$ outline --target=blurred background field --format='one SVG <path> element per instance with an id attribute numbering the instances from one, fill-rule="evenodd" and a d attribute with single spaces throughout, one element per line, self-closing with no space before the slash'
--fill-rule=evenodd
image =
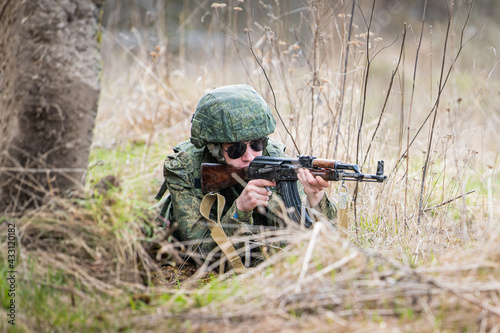
<path id="1" fill-rule="evenodd" d="M 328 331 L 484 332 L 500 330 L 499 161 L 500 99 L 498 22 L 500 5 L 493 1 L 429 1 L 423 22 L 424 1 L 308 1 L 190 0 L 182 1 L 108 0 L 104 3 L 102 34 L 102 88 L 84 197 L 70 201 L 51 200 L 47 207 L 18 219 L 23 247 L 19 271 L 23 273 L 20 300 L 24 304 L 20 331 L 77 331 L 87 327 L 97 331 L 249 331 L 323 332 Z M 286 238 L 290 244 L 252 272 L 236 277 L 199 276 L 183 270 L 174 260 L 182 247 L 155 227 L 155 195 L 163 181 L 162 162 L 176 144 L 189 139 L 190 121 L 200 95 L 214 87 L 245 82 L 255 88 L 272 106 L 278 125 L 273 137 L 286 143 L 288 155 L 305 154 L 359 164 L 364 172 L 375 173 L 376 162 L 384 159 L 387 184 L 363 185 L 348 184 L 351 202 L 349 235 L 344 239 L 325 221 L 315 230 L 288 229 L 269 238 Z M 329 195 L 336 201 L 338 184 L 331 184 Z"/>
<path id="2" fill-rule="evenodd" d="M 224 84 L 247 83 L 256 88 L 274 108 L 278 126 L 274 137 L 286 143 L 289 155 L 305 154 L 357 163 L 367 172 L 374 172 L 376 160 L 384 160 L 386 171 L 391 177 L 387 187 L 361 187 L 368 194 L 355 205 L 371 204 L 368 211 L 382 205 L 385 214 L 390 214 L 390 229 L 396 222 L 416 229 L 443 219 L 461 220 L 456 231 L 467 239 L 467 231 L 493 219 L 497 205 L 492 205 L 497 187 L 499 141 L 496 136 L 500 123 L 497 107 L 500 95 L 495 15 L 499 10 L 495 3 L 461 1 L 457 2 L 393 1 L 360 2 L 284 1 L 277 2 L 211 1 L 110 1 L 105 4 L 103 20 L 103 87 L 95 133 L 93 164 L 105 150 L 121 151 L 133 148 L 134 164 L 129 170 L 130 181 L 140 185 L 139 191 L 152 194 L 162 181 L 162 161 L 176 143 L 189 139 L 190 120 L 199 97 L 208 90 Z M 462 197 L 424 216 L 418 213 L 460 196 Z M 422 187 L 423 167 L 427 173 Z M 427 5 L 424 23 L 422 13 Z M 332 196 L 337 187 L 332 184 Z M 477 217 L 477 223 L 469 223 Z"/>

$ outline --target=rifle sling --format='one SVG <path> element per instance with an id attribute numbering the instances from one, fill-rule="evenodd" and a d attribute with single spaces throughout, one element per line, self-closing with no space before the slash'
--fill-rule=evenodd
<path id="1" fill-rule="evenodd" d="M 225 203 L 225 198 L 221 194 L 213 192 L 206 194 L 202 200 L 200 207 L 200 213 L 209 223 L 209 227 L 211 232 L 211 236 L 226 256 L 232 267 L 238 274 L 246 271 L 246 269 L 242 262 L 233 245 L 226 235 L 223 229 L 220 221 Z M 211 209 L 217 199 L 217 222 L 209 218 Z"/>
<path id="2" fill-rule="evenodd" d="M 347 236 L 349 226 L 348 215 L 350 203 L 348 202 L 345 208 L 343 209 L 339 207 L 337 213 L 338 211 L 338 229 L 341 235 Z"/>
<path id="3" fill-rule="evenodd" d="M 160 201 L 167 190 L 167 181 L 165 180 L 162 184 L 162 185 L 158 193 L 155 197 L 156 200 Z"/>
<path id="4" fill-rule="evenodd" d="M 339 226 L 341 231 L 344 232 L 344 229 L 346 233 L 349 227 L 349 220 L 348 222 L 347 217 L 349 210 L 349 206 L 345 209 L 340 209 L 339 207 Z"/>

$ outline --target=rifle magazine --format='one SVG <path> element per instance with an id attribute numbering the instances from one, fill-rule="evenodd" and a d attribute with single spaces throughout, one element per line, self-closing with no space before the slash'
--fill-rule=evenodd
<path id="1" fill-rule="evenodd" d="M 279 181 L 277 185 L 279 191 L 283 199 L 289 217 L 296 222 L 300 224 L 303 216 L 304 221 L 304 225 L 308 228 L 312 226 L 313 221 L 307 211 L 302 209 L 302 204 L 300 196 L 298 190 L 297 181 Z M 302 211 L 305 215 L 301 216 Z"/>

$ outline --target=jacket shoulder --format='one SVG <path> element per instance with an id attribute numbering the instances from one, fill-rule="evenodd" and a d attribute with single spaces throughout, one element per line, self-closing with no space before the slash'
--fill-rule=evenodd
<path id="1" fill-rule="evenodd" d="M 204 148 L 196 148 L 193 144 L 188 141 L 185 141 L 174 147 L 174 153 L 166 157 L 164 164 L 164 177 L 171 182 L 181 181 L 186 183 L 186 185 L 193 185 L 195 179 L 199 177 L 201 162 Z"/>
<path id="2" fill-rule="evenodd" d="M 265 152 L 264 153 L 265 156 L 280 157 L 286 157 L 287 155 L 285 154 L 286 146 L 281 142 L 277 140 L 270 138 L 269 137 L 268 145 Z"/>

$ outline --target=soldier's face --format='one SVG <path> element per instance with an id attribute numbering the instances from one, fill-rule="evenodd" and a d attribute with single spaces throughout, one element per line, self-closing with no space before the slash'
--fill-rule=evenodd
<path id="1" fill-rule="evenodd" d="M 235 144 L 227 143 L 222 144 L 223 151 L 223 155 L 225 159 L 227 164 L 239 168 L 243 168 L 248 166 L 253 160 L 256 156 L 261 156 L 263 151 L 257 151 L 253 149 L 250 145 L 250 141 L 243 143 L 246 144 L 246 149 L 241 157 L 233 159 L 234 158 L 229 157 L 228 151 L 230 151 L 230 147 Z"/>

